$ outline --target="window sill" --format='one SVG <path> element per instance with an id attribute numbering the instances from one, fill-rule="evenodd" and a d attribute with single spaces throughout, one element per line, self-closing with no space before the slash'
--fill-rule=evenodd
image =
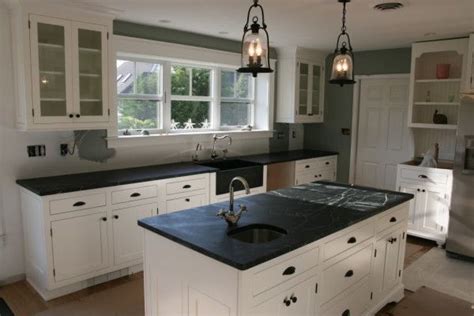
<path id="1" fill-rule="evenodd" d="M 230 135 L 234 140 L 245 139 L 252 139 L 273 138 L 273 131 L 267 130 L 254 130 L 250 131 L 232 130 L 222 130 L 220 131 L 192 132 L 187 133 L 183 132 L 176 133 L 154 134 L 146 136 L 142 135 L 118 136 L 112 136 L 106 138 L 109 148 L 117 148 L 132 147 L 152 145 L 163 144 L 171 144 L 190 143 L 211 141 L 211 137 L 215 134 L 220 135 Z"/>

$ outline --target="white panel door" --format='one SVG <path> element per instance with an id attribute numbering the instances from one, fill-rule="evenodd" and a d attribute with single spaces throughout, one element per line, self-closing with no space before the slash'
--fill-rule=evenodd
<path id="1" fill-rule="evenodd" d="M 107 216 L 106 211 L 94 214 L 72 218 L 51 222 L 52 234 L 53 259 L 55 272 L 55 280 L 60 281 L 65 280 L 102 269 L 108 266 L 108 253 Z"/>
<path id="2" fill-rule="evenodd" d="M 385 189 L 396 190 L 397 163 L 411 159 L 409 130 L 407 126 L 408 100 L 408 91 L 409 83 L 408 78 L 400 79 L 367 79 L 361 80 L 360 93 L 359 120 L 357 144 L 356 167 L 355 180 L 357 184 Z"/>
<path id="3" fill-rule="evenodd" d="M 112 220 L 113 220 L 114 252 L 114 261 L 115 265 L 143 258 L 143 229 L 137 225 L 137 221 L 140 219 L 152 216 L 157 208 L 157 203 L 154 204 L 142 205 L 113 211 Z"/>

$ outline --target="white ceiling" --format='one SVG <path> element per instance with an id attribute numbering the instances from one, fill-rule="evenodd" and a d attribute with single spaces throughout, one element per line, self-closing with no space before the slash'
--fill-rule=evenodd
<path id="1" fill-rule="evenodd" d="M 355 50 L 363 50 L 405 47 L 416 41 L 462 36 L 474 31 L 474 0 L 397 0 L 406 4 L 401 10 L 380 12 L 371 7 L 381 0 L 353 0 L 348 5 L 347 24 Z M 73 0 L 42 0 L 57 3 L 64 3 L 70 6 L 78 6 L 99 11 L 107 11 L 116 15 L 119 19 L 200 33 L 232 39 L 240 40 L 247 10 L 252 1 L 248 0 Z M 272 46 L 280 47 L 296 45 L 309 48 L 328 50 L 334 49 L 335 39 L 340 29 L 342 5 L 336 0 L 260 0 L 264 8 Z M 225 36 L 218 32 L 228 32 Z M 168 19 L 169 23 L 159 22 Z"/>

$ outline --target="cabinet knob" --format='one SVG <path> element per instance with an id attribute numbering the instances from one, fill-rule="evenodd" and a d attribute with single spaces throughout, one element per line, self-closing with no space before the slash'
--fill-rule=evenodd
<path id="1" fill-rule="evenodd" d="M 347 243 L 352 244 L 357 242 L 356 238 L 355 237 L 351 237 L 347 242 Z"/>
<path id="2" fill-rule="evenodd" d="M 79 114 L 74 115 L 77 117 L 75 118 L 80 118 L 82 116 Z"/>
<path id="3" fill-rule="evenodd" d="M 290 297 L 290 300 L 294 303 L 298 302 L 297 301 L 297 297 L 293 295 Z"/>
<path id="4" fill-rule="evenodd" d="M 422 190 L 418 189 L 417 188 L 417 192 L 420 192 Z"/>
<path id="5" fill-rule="evenodd" d="M 186 202 L 190 202 L 190 198 L 186 198 L 185 200 Z"/>
<path id="6" fill-rule="evenodd" d="M 327 162 L 324 163 L 327 165 L 329 165 L 331 163 L 327 161 Z"/>
<path id="7" fill-rule="evenodd" d="M 107 217 L 102 217 L 101 220 L 105 222 L 107 221 Z"/>
<path id="8" fill-rule="evenodd" d="M 305 168 L 310 168 L 310 166 L 309 165 L 305 165 Z"/>
<path id="9" fill-rule="evenodd" d="M 426 192 L 425 188 L 424 190 L 423 188 L 422 192 Z"/>
<path id="10" fill-rule="evenodd" d="M 285 298 L 283 301 L 284 303 L 287 307 L 291 305 L 291 301 L 289 299 Z"/>
<path id="11" fill-rule="evenodd" d="M 73 118 L 75 116 L 73 114 L 69 114 L 69 118 Z"/>
<path id="12" fill-rule="evenodd" d="M 119 215 L 114 215 L 113 218 L 115 219 L 119 219 Z"/>

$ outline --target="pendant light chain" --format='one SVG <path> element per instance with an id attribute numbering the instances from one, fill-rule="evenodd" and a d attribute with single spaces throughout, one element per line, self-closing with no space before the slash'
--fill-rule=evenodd
<path id="1" fill-rule="evenodd" d="M 342 21 L 342 25 L 341 30 L 343 34 L 346 34 L 346 3 L 344 0 L 343 5 L 343 10 Z"/>

